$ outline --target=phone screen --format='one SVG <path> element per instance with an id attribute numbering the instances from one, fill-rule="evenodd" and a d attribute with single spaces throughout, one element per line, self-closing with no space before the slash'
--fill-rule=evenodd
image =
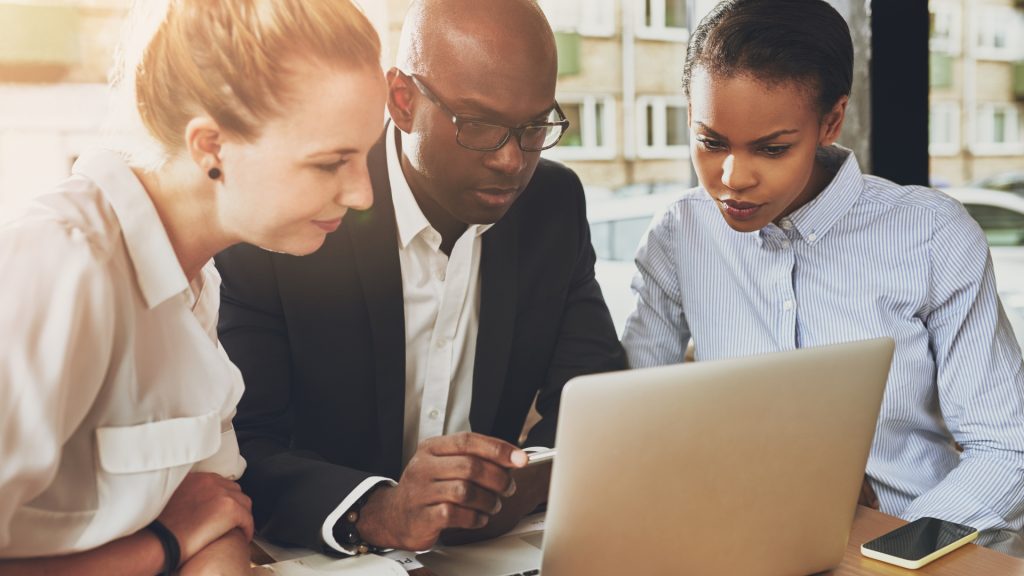
<path id="1" fill-rule="evenodd" d="M 920 518 L 863 545 L 864 548 L 912 561 L 921 559 L 936 551 L 945 547 L 975 532 L 974 528 L 960 524 L 932 518 Z"/>

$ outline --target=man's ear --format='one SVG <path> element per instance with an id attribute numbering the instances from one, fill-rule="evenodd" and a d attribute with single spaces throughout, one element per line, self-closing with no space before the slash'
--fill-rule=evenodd
<path id="1" fill-rule="evenodd" d="M 839 138 L 844 121 L 849 98 L 845 95 L 840 97 L 830 111 L 825 114 L 822 119 L 819 140 L 819 146 L 825 147 L 834 144 Z"/>
<path id="2" fill-rule="evenodd" d="M 387 73 L 386 77 L 388 88 L 387 108 L 393 123 L 401 130 L 406 133 L 411 133 L 414 114 L 413 105 L 415 88 L 408 77 L 396 67 L 392 67 Z"/>
<path id="3" fill-rule="evenodd" d="M 210 117 L 204 116 L 191 118 L 185 129 L 185 143 L 190 157 L 203 173 L 207 173 L 214 168 L 222 170 L 220 154 L 224 134 L 218 123 Z"/>

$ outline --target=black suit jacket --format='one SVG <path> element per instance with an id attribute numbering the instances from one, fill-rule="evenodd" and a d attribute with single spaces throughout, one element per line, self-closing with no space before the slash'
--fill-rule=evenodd
<path id="1" fill-rule="evenodd" d="M 219 254 L 215 260 L 223 279 L 219 331 L 224 348 L 243 373 L 246 386 L 235 420 L 241 451 L 249 464 L 241 485 L 253 499 L 257 526 L 267 538 L 317 549 L 322 546 L 321 527 L 328 514 L 363 480 L 376 474 L 398 479 L 402 471 L 405 377 L 404 307 L 395 217 L 383 138 L 368 156 L 375 203 L 368 211 L 350 213 L 317 253 L 303 257 L 274 254 L 243 244 Z M 595 256 L 590 239 L 582 187 L 574 172 L 561 165 L 542 159 L 531 182 L 505 216 L 482 236 L 481 299 L 470 416 L 472 430 L 516 443 L 534 397 L 542 419 L 530 432 L 526 445 L 553 445 L 561 390 L 566 381 L 579 374 L 626 368 L 625 357 L 594 275 Z"/>

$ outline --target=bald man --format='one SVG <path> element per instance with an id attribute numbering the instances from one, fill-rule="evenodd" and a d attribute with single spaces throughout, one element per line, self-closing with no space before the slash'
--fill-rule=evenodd
<path id="1" fill-rule="evenodd" d="M 517 443 L 533 401 L 541 417 L 523 445 L 553 446 L 561 389 L 575 375 L 625 368 L 625 357 L 593 273 L 594 259 L 580 180 L 568 168 L 540 158 L 541 150 L 556 144 L 567 124 L 555 100 L 557 58 L 553 34 L 541 11 L 532 0 L 426 0 L 413 3 L 403 28 L 398 66 L 388 71 L 390 122 L 368 160 L 374 193 L 373 209 L 351 214 L 315 255 L 297 258 L 242 245 L 216 257 L 223 279 L 220 339 L 247 382 L 234 426 L 249 467 L 241 483 L 253 499 L 256 522 L 263 535 L 281 542 L 353 553 L 379 548 L 428 549 L 444 529 L 484 527 L 515 488 L 509 472 L 527 462 Z"/>

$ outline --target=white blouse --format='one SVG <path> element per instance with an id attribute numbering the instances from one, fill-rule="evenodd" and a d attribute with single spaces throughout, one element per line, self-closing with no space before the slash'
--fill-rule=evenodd
<path id="1" fill-rule="evenodd" d="M 138 179 L 118 155 L 106 151 L 87 154 L 76 162 L 72 175 L 52 193 L 39 198 L 24 217 L 0 228 L 0 552 L 0 558 L 46 556 L 90 549 L 137 531 L 158 516 L 185 475 L 192 471 L 215 472 L 227 477 L 238 478 L 245 468 L 230 421 L 243 390 L 242 377 L 220 346 L 216 332 L 220 279 L 211 261 L 189 285 L 154 206 Z"/>

